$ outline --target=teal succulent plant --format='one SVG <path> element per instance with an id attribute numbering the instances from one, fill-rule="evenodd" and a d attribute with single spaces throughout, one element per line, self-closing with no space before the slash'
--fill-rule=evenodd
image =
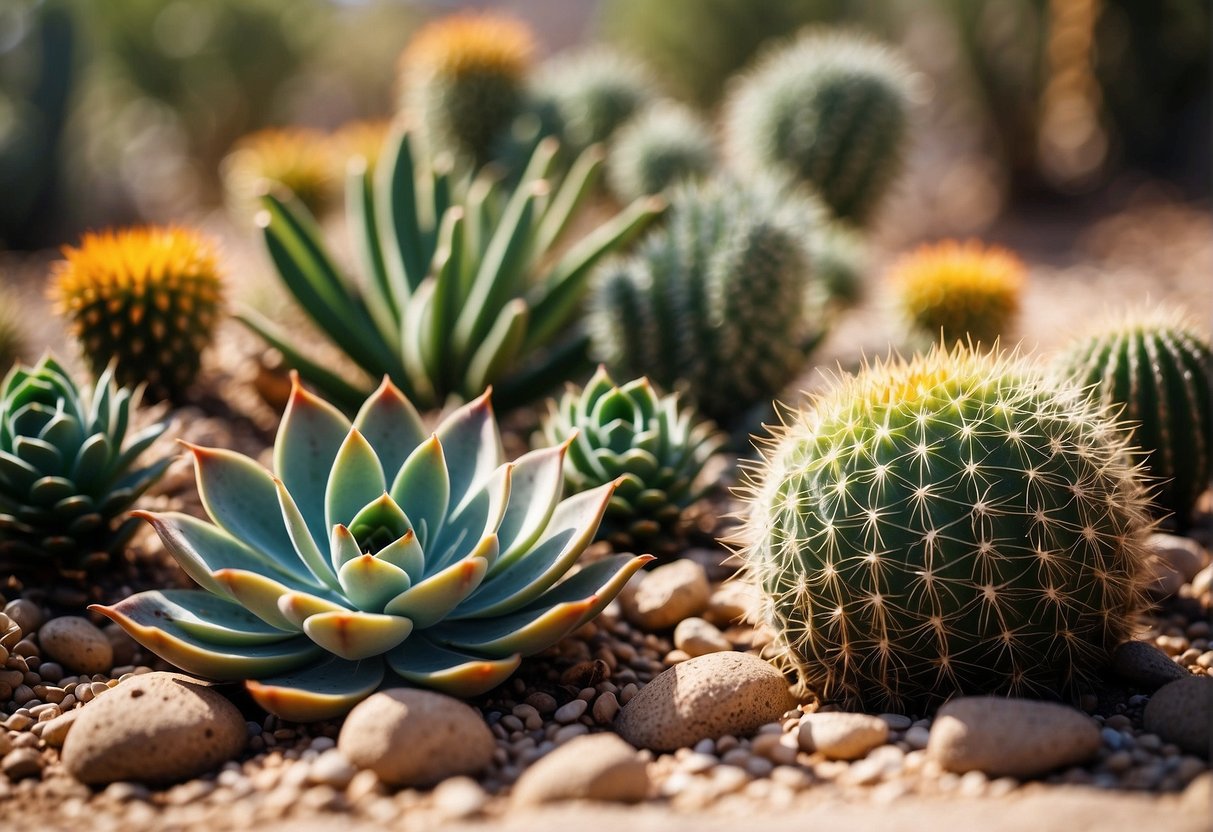
<path id="1" fill-rule="evenodd" d="M 611 144 L 607 164 L 607 182 L 613 194 L 620 200 L 632 200 L 646 194 L 656 194 L 687 180 L 700 180 L 708 178 L 715 166 L 716 153 L 710 127 L 694 112 L 673 102 L 663 101 L 649 107 L 620 129 Z"/>
<path id="2" fill-rule="evenodd" d="M 305 721 L 338 716 L 392 678 L 462 696 L 478 695 L 502 682 L 518 667 L 521 657 L 543 650 L 598 614 L 649 557 L 614 556 L 568 573 L 593 537 L 614 491 L 614 482 L 561 501 L 566 444 L 529 453 L 514 463 L 504 463 L 501 441 L 487 393 L 455 411 L 428 434 L 411 402 L 387 379 L 350 421 L 330 404 L 304 391 L 296 382 L 274 446 L 274 474 L 236 452 L 191 446 L 199 489 L 210 523 L 177 513 L 138 513 L 154 526 L 166 548 L 201 589 L 149 591 L 97 610 L 120 624 L 137 641 L 183 670 L 213 679 L 242 680 L 257 703 L 283 718 Z"/>
<path id="3" fill-rule="evenodd" d="M 358 282 L 343 275 L 327 252 L 320 233 L 305 211 L 267 195 L 261 219 L 265 241 L 283 283 L 323 333 L 365 372 L 365 381 L 350 378 L 320 365 L 272 322 L 250 310 L 237 317 L 278 350 L 303 377 L 348 412 L 354 412 L 370 390 L 369 380 L 387 375 L 418 407 L 440 407 L 450 398 L 469 401 L 490 385 L 496 386 L 498 406 L 511 406 L 543 394 L 583 361 L 585 339 L 576 333 L 575 320 L 592 267 L 655 218 L 664 206 L 654 198 L 637 201 L 556 256 L 552 251 L 592 185 L 601 165 L 601 153 L 594 147 L 582 154 L 554 192 L 547 179 L 558 147 L 553 139 L 538 145 L 518 188 L 508 193 L 487 169 L 469 183 L 442 166 L 417 164 L 408 132 L 393 134 L 373 173 L 355 170 L 350 176 L 347 211 L 364 277 Z"/>
<path id="4" fill-rule="evenodd" d="M 896 360 L 841 379 L 777 431 L 752 475 L 746 528 L 739 538 L 746 569 L 765 598 L 765 614 L 786 665 L 820 697 L 869 708 L 922 712 L 955 694 L 1063 695 L 1080 691 L 1106 664 L 1110 651 L 1133 633 L 1147 573 L 1145 492 L 1116 425 L 1074 387 L 1054 385 L 1044 372 L 1014 357 L 974 352 L 960 346 L 950 353 L 939 348 L 907 362 Z"/>
<path id="5" fill-rule="evenodd" d="M 608 541 L 619 551 L 644 551 L 669 545 L 677 540 L 677 524 L 686 508 L 706 493 L 711 484 L 705 480 L 705 467 L 725 440 L 710 422 L 700 420 L 691 408 L 680 406 L 676 395 L 660 395 L 644 377 L 618 387 L 604 367 L 600 367 L 582 391 L 571 386 L 558 402 L 552 401 L 541 434 L 548 445 L 570 444 L 565 461 L 565 490 L 572 495 L 612 482 L 618 483 L 599 531 L 599 537 Z"/>
<path id="6" fill-rule="evenodd" d="M 143 468 L 134 464 L 168 426 L 158 422 L 131 434 L 132 418 L 139 394 L 115 386 L 112 366 L 103 372 L 93 388 L 79 388 L 64 368 L 48 355 L 32 367 L 16 364 L 9 370 L 0 389 L 0 572 L 55 573 L 79 579 L 89 567 L 101 565 L 128 540 L 138 524 L 123 517 L 132 504 L 163 474 L 172 459 L 161 459 Z"/>
<path id="7" fill-rule="evenodd" d="M 1199 496 L 1210 487 L 1213 464 L 1213 345 L 1192 322 L 1173 310 L 1159 309 L 1124 316 L 1122 320 L 1103 324 L 1095 332 L 1077 340 L 1055 360 L 1056 371 L 1088 389 L 1100 405 L 1117 410 L 1131 428 L 1133 443 L 1146 454 L 1145 467 L 1155 484 L 1154 504 L 1161 512 L 1171 514 L 1178 525 L 1186 528 Z"/>
<path id="8" fill-rule="evenodd" d="M 838 218 L 860 224 L 870 220 L 901 170 L 909 136 L 912 101 L 911 70 L 889 49 L 863 37 L 811 32 L 772 52 L 736 82 L 725 103 L 724 132 L 728 159 L 739 176 L 764 172 L 791 176 L 815 189 Z"/>
<path id="9" fill-rule="evenodd" d="M 810 206 L 774 184 L 714 181 L 677 188 L 671 193 L 668 222 L 645 238 L 634 256 L 605 263 L 596 278 L 587 319 L 593 356 L 620 376 L 646 376 L 665 389 L 683 391 L 704 415 L 731 429 L 755 406 L 766 407 L 803 365 L 819 329 L 806 310 L 811 275 L 808 242 L 816 216 Z"/>

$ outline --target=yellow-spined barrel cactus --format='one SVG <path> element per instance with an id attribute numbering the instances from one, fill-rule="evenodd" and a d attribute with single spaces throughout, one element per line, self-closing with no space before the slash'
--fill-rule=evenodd
<path id="1" fill-rule="evenodd" d="M 321 214 L 331 207 L 340 193 L 343 171 L 339 166 L 345 162 L 335 154 L 335 147 L 329 137 L 317 130 L 300 127 L 263 129 L 241 138 L 221 163 L 221 173 L 230 211 L 244 222 L 250 222 L 259 207 L 259 198 L 267 189 L 275 186 L 287 189 L 314 214 Z"/>
<path id="2" fill-rule="evenodd" d="M 496 144 L 520 110 L 525 100 L 527 80 L 535 47 L 533 34 L 526 25 L 512 16 L 488 12 L 464 12 L 437 19 L 417 31 L 400 58 L 401 105 L 405 120 L 417 130 L 429 155 L 450 151 L 478 165 L 488 161 Z"/>
<path id="3" fill-rule="evenodd" d="M 1007 249 L 973 240 L 963 242 L 945 240 L 937 243 L 924 245 L 900 258 L 890 269 L 889 278 L 907 326 L 913 338 L 929 342 L 942 338 L 945 344 L 971 339 L 988 345 L 1011 331 L 1019 311 L 1026 270 L 1021 260 Z"/>
<path id="4" fill-rule="evenodd" d="M 716 153 L 710 127 L 697 115 L 687 108 L 670 101 L 661 101 L 649 107 L 621 128 L 613 139 L 607 162 L 607 183 L 617 199 L 629 200 L 648 194 L 657 194 L 684 181 L 706 179 L 714 169 Z"/>
<path id="5" fill-rule="evenodd" d="M 136 460 L 164 432 L 166 425 L 158 422 L 130 435 L 136 396 L 129 390 L 116 388 L 107 369 L 92 389 L 78 387 L 63 367 L 48 355 L 32 367 L 18 364 L 10 369 L 0 387 L 0 573 L 57 574 L 78 578 L 90 567 L 101 565 L 124 544 L 137 525 L 123 516 L 137 498 L 161 476 L 171 460 L 166 457 L 145 467 L 135 467 Z"/>
<path id="6" fill-rule="evenodd" d="M 517 668 L 522 656 L 540 652 L 598 614 L 649 557 L 622 556 L 601 560 L 568 574 L 593 537 L 615 487 L 612 483 L 562 501 L 565 445 L 530 453 L 513 463 L 504 463 L 500 438 L 487 393 L 453 413 L 429 434 L 409 401 L 386 379 L 351 422 L 332 406 L 295 385 L 276 440 L 273 474 L 244 456 L 226 450 L 191 447 L 199 489 L 210 523 L 177 513 L 140 513 L 158 532 L 166 548 L 201 589 L 149 591 L 97 610 L 117 622 L 137 641 L 188 672 L 216 679 L 243 680 L 256 702 L 283 718 L 306 721 L 338 716 L 384 683 L 389 671 L 408 683 L 469 697 L 494 688 Z"/>
<path id="7" fill-rule="evenodd" d="M 705 466 L 725 440 L 710 422 L 699 420 L 692 409 L 680 406 L 675 395 L 660 395 L 644 377 L 617 387 L 604 367 L 600 367 L 582 391 L 572 386 L 558 402 L 552 401 L 541 434 L 548 445 L 570 444 L 565 461 L 565 490 L 572 495 L 612 482 L 618 483 L 598 533 L 618 550 L 646 550 L 670 545 L 677 537 L 676 526 L 685 509 L 705 493 L 711 483 L 705 481 Z"/>
<path id="8" fill-rule="evenodd" d="M 1105 323 L 1088 336 L 1077 340 L 1055 360 L 1058 373 L 1089 389 L 1097 402 L 1118 412 L 1132 432 L 1132 443 L 1146 454 L 1145 467 L 1154 482 L 1155 506 L 1185 528 L 1199 496 L 1211 485 L 1213 433 L 1213 348 L 1208 337 L 1176 310 L 1161 309 L 1125 314 L 1121 319 Z"/>
<path id="9" fill-rule="evenodd" d="M 64 260 L 55 265 L 51 293 L 58 312 L 69 320 L 87 363 L 96 376 L 114 361 L 114 378 L 121 387 L 145 385 L 149 398 L 179 400 L 194 380 L 221 313 L 223 289 L 214 243 L 190 229 L 178 227 L 138 227 L 84 235 L 79 246 L 63 248 Z"/>
<path id="10" fill-rule="evenodd" d="M 859 36 L 811 32 L 773 51 L 734 83 L 724 105 L 724 134 L 728 160 L 740 176 L 766 171 L 791 176 L 812 186 L 837 217 L 860 225 L 870 220 L 902 169 L 909 136 L 913 98 L 910 68 L 888 48 Z"/>
<path id="11" fill-rule="evenodd" d="M 368 169 L 373 170 L 386 143 L 391 132 L 392 124 L 390 120 L 360 120 L 348 122 L 336 130 L 330 138 L 331 154 L 333 158 L 335 179 L 339 182 L 345 178 L 350 160 L 357 157 L 364 160 Z"/>
<path id="12" fill-rule="evenodd" d="M 950 353 L 938 347 L 924 357 L 878 364 L 838 381 L 778 431 L 753 475 L 743 553 L 749 573 L 765 597 L 765 615 L 789 664 L 806 686 L 822 697 L 870 708 L 920 712 L 955 694 L 1063 695 L 1081 688 L 1100 669 L 1110 650 L 1131 634 L 1142 593 L 1147 523 L 1145 494 L 1117 427 L 1073 387 L 1052 385 L 1043 372 L 1015 357 L 973 352 L 959 345 Z"/>

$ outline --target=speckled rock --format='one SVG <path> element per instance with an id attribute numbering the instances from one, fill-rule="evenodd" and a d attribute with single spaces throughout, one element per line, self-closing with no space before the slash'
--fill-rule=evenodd
<path id="1" fill-rule="evenodd" d="M 704 618 L 715 626 L 725 628 L 738 624 L 752 616 L 760 605 L 760 595 L 752 584 L 738 580 L 724 582 L 712 592 L 706 609 L 703 614 Z"/>
<path id="2" fill-rule="evenodd" d="M 578 737 L 551 752 L 525 771 L 513 790 L 514 801 L 523 804 L 535 804 L 573 799 L 633 803 L 645 799 L 649 786 L 647 767 L 634 748 L 614 734 L 597 734 Z"/>
<path id="3" fill-rule="evenodd" d="M 638 586 L 619 597 L 625 617 L 634 625 L 649 631 L 669 629 L 685 618 L 698 615 L 706 609 L 710 595 L 710 586 L 703 566 L 695 561 L 682 559 L 659 567 L 644 575 Z"/>
<path id="4" fill-rule="evenodd" d="M 20 628 L 23 633 L 28 634 L 35 632 L 43 622 L 43 614 L 41 608 L 29 599 L 19 598 L 8 602 L 4 605 L 3 612 Z"/>
<path id="5" fill-rule="evenodd" d="M 83 617 L 68 616 L 52 619 L 45 623 L 38 632 L 39 644 L 44 654 L 72 672 L 87 674 L 105 673 L 113 667 L 113 648 L 110 641 L 101 630 Z"/>
<path id="6" fill-rule="evenodd" d="M 415 689 L 394 689 L 374 694 L 359 704 L 348 714 L 338 739 L 338 748 L 353 765 L 374 771 L 383 782 L 395 786 L 430 785 L 451 776 L 476 774 L 491 763 L 495 746 L 492 734 L 477 711 L 457 699 L 431 691 Z"/>
<path id="7" fill-rule="evenodd" d="M 86 784 L 99 785 L 120 781 L 132 781 L 153 784 L 171 783 L 210 771 L 239 754 L 247 740 L 247 726 L 239 710 L 208 684 L 174 673 L 150 673 L 130 678 L 82 708 L 63 744 L 62 761 L 69 773 Z"/>
<path id="8" fill-rule="evenodd" d="M 1173 743 L 1188 752 L 1209 759 L 1213 735 L 1213 678 L 1202 676 L 1192 676 L 1166 684 L 1155 692 L 1146 706 L 1143 716 L 1143 724 L 1146 731 L 1157 735 L 1167 742 Z"/>
<path id="9" fill-rule="evenodd" d="M 702 618 L 690 617 L 678 623 L 674 630 L 673 639 L 675 646 L 691 657 L 732 650 L 732 646 L 720 630 Z"/>
<path id="10" fill-rule="evenodd" d="M 1027 778 L 1041 775 L 1057 768 L 1086 762 L 1097 753 L 1101 743 L 1099 727 L 1090 717 L 1073 708 L 1055 703 L 992 697 L 966 697 L 949 701 L 938 712 L 930 732 L 926 753 L 946 770 L 959 773 L 977 770 L 991 777 L 1005 776 Z"/>
<path id="11" fill-rule="evenodd" d="M 1190 676 L 1185 669 L 1152 644 L 1141 641 L 1130 641 L 1119 645 L 1112 654 L 1112 669 L 1120 677 L 1147 691 L 1153 691 L 1169 682 Z"/>
<path id="12" fill-rule="evenodd" d="M 806 714 L 801 721 L 798 738 L 800 748 L 807 752 L 820 752 L 830 759 L 841 760 L 854 760 L 864 757 L 869 751 L 885 742 L 889 733 L 889 725 L 878 717 L 857 713 L 825 712 Z"/>
<path id="13" fill-rule="evenodd" d="M 670 751 L 725 734 L 744 736 L 766 723 L 778 721 L 795 703 L 782 674 L 768 663 L 752 655 L 735 652 L 720 652 L 690 659 L 662 672 L 628 702 L 615 723 L 619 734 L 634 746 L 659 751 Z"/>

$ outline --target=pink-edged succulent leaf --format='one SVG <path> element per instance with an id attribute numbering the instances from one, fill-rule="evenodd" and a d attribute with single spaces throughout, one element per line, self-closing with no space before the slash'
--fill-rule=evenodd
<path id="1" fill-rule="evenodd" d="M 412 404 L 386 376 L 379 387 L 365 402 L 354 420 L 354 427 L 358 429 L 376 451 L 386 476 L 390 479 L 394 477 L 413 450 L 424 441 L 426 434 L 421 418 Z"/>
<path id="2" fill-rule="evenodd" d="M 139 643 L 179 668 L 196 675 L 223 680 L 246 679 L 256 675 L 286 672 L 305 665 L 324 653 L 320 648 L 304 636 L 279 630 L 264 623 L 238 604 L 200 590 L 168 590 L 139 593 L 111 606 L 94 605 L 90 608 L 114 621 Z"/>
<path id="3" fill-rule="evenodd" d="M 450 502 L 453 515 L 459 511 L 464 501 L 472 495 L 474 487 L 489 477 L 504 461 L 504 451 L 487 390 L 483 395 L 456 410 L 438 426 L 436 433 L 442 444 L 450 477 Z"/>
<path id="4" fill-rule="evenodd" d="M 521 655 L 516 653 L 505 657 L 489 659 L 443 647 L 418 634 L 386 655 L 389 668 L 411 683 L 461 697 L 476 696 L 498 686 L 512 675 L 521 662 Z"/>
<path id="5" fill-rule="evenodd" d="M 311 529 L 293 497 L 288 491 L 284 482 L 279 478 L 275 478 L 275 485 L 278 492 L 280 507 L 289 536 L 301 561 L 308 569 L 317 581 L 336 591 L 340 591 L 340 586 L 330 560 L 318 545 L 312 535 Z"/>
<path id="6" fill-rule="evenodd" d="M 357 611 L 325 612 L 310 617 L 304 621 L 304 631 L 314 642 L 333 654 L 352 661 L 380 655 L 395 647 L 406 639 L 414 628 L 412 621 L 406 617 Z"/>
<path id="7" fill-rule="evenodd" d="M 384 472 L 375 451 L 365 437 L 356 429 L 351 429 L 335 457 L 325 492 L 325 524 L 330 529 L 338 524 L 349 524 L 362 508 L 387 491 Z"/>
<path id="8" fill-rule="evenodd" d="M 495 534 L 483 537 L 466 557 L 443 570 L 426 578 L 390 600 L 384 608 L 387 613 L 411 617 L 419 630 L 431 626 L 445 617 L 480 586 L 491 564 L 498 554 L 498 542 Z"/>
<path id="9" fill-rule="evenodd" d="M 339 572 L 339 580 L 347 598 L 358 609 L 370 612 L 382 612 L 387 602 L 409 589 L 411 582 L 409 576 L 403 569 L 373 555 L 365 554 L 344 563 Z"/>
<path id="10" fill-rule="evenodd" d="M 560 499 L 563 488 L 563 467 L 567 442 L 555 447 L 537 450 L 526 454 L 516 461 L 511 477 L 509 501 L 498 529 L 503 559 L 510 561 L 535 544 L 545 530 Z"/>
<path id="11" fill-rule="evenodd" d="M 447 512 L 450 498 L 450 481 L 442 445 L 437 436 L 431 436 L 416 447 L 399 469 L 392 483 L 389 494 L 402 508 L 410 519 L 417 533 L 419 545 L 425 550 L 435 542 Z"/>
<path id="12" fill-rule="evenodd" d="M 246 687 L 253 699 L 264 709 L 286 720 L 308 722 L 339 717 L 376 690 L 384 680 L 384 662 L 378 658 L 361 661 L 350 661 L 331 657 L 326 661 L 292 672 L 246 681 Z"/>

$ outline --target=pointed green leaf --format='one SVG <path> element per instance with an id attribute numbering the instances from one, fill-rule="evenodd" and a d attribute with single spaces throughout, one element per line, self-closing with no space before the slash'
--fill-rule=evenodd
<path id="1" fill-rule="evenodd" d="M 399 470 L 389 492 L 393 500 L 402 507 L 417 533 L 419 546 L 424 550 L 437 535 L 448 508 L 450 493 L 450 485 L 446 463 L 441 443 L 435 434 L 417 446 Z"/>
<path id="2" fill-rule="evenodd" d="M 366 439 L 377 455 L 386 477 L 393 479 L 407 457 L 425 438 L 426 432 L 420 416 L 412 404 L 388 378 L 384 378 L 378 389 L 365 402 L 354 421 L 354 425 Z"/>
<path id="3" fill-rule="evenodd" d="M 405 570 L 373 555 L 362 555 L 343 564 L 339 572 L 339 579 L 347 597 L 358 609 L 369 612 L 383 612 L 386 603 L 410 587 L 411 581 Z"/>
<path id="4" fill-rule="evenodd" d="M 529 318 L 529 311 L 525 302 L 519 298 L 506 303 L 496 321 L 475 350 L 468 364 L 463 388 L 465 395 L 470 396 L 486 388 L 516 363 L 526 334 Z"/>
<path id="5" fill-rule="evenodd" d="M 456 410 L 437 427 L 436 434 L 442 445 L 450 482 L 450 503 L 453 514 L 470 495 L 473 486 L 485 481 L 504 461 L 504 452 L 490 400 L 490 395 L 487 391 L 483 395 Z"/>
<path id="6" fill-rule="evenodd" d="M 456 697 L 468 697 L 477 696 L 496 687 L 507 679 L 519 666 L 522 657 L 518 654 L 498 659 L 488 659 L 444 648 L 420 635 L 416 635 L 386 655 L 388 665 L 394 672 L 413 684 L 440 691 Z"/>
<path id="7" fill-rule="evenodd" d="M 293 587 L 254 572 L 229 568 L 215 571 L 214 577 L 226 590 L 226 596 L 232 598 L 255 615 L 272 626 L 288 631 L 295 628 L 295 624 L 279 610 L 279 599 L 292 591 Z"/>
<path id="8" fill-rule="evenodd" d="M 413 620 L 418 629 L 424 629 L 441 620 L 462 601 L 474 592 L 480 585 L 491 563 L 498 555 L 498 541 L 494 535 L 483 537 L 466 558 L 414 585 L 390 600 L 384 607 L 385 612 L 406 616 Z"/>
<path id="9" fill-rule="evenodd" d="M 375 451 L 357 428 L 352 428 L 337 453 L 329 476 L 325 493 L 325 522 L 330 529 L 338 524 L 349 523 L 361 508 L 374 500 L 386 491 L 384 472 Z"/>
<path id="10" fill-rule="evenodd" d="M 355 662 L 331 658 L 325 661 L 294 672 L 246 681 L 246 688 L 253 699 L 264 709 L 282 719 L 297 722 L 309 722 L 336 718 L 348 712 L 352 707 L 375 691 L 384 679 L 384 663 L 377 659 Z"/>
<path id="11" fill-rule="evenodd" d="M 280 506 L 288 534 L 299 558 L 317 581 L 339 591 L 340 587 L 335 572 L 321 550 L 317 545 L 293 497 L 287 490 L 281 479 L 275 477 L 274 482 L 278 492 Z"/>
<path id="12" fill-rule="evenodd" d="M 395 647 L 407 638 L 413 629 L 413 623 L 405 617 L 356 611 L 322 613 L 308 618 L 304 623 L 304 632 L 316 643 L 335 655 L 353 661 L 379 655 Z"/>
<path id="13" fill-rule="evenodd" d="M 521 552 L 533 546 L 549 523 L 563 490 L 563 465 L 568 442 L 558 446 L 529 452 L 518 459 L 512 471 L 509 500 L 497 532 L 503 549 L 501 558 L 512 562 Z"/>
<path id="14" fill-rule="evenodd" d="M 412 584 L 422 580 L 425 566 L 423 550 L 418 542 L 414 529 L 410 531 L 375 554 L 376 558 L 390 563 L 404 571 L 408 576 Z"/>

